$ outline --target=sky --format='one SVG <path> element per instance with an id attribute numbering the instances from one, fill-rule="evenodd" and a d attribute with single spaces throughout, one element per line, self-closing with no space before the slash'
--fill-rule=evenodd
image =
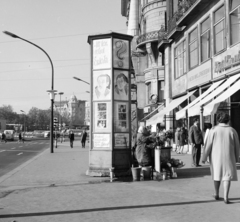
<path id="1" fill-rule="evenodd" d="M 0 37 L 0 108 L 4 105 L 11 105 L 15 113 L 21 113 L 21 109 L 27 114 L 32 107 L 43 109 L 48 109 L 50 106 L 50 100 L 47 90 L 51 90 L 52 69 L 49 61 L 47 57 L 42 51 L 30 44 L 22 40 L 12 38 L 4 34 L 3 31 L 9 31 L 25 39 L 30 41 L 44 49 L 48 54 L 53 62 L 54 70 L 54 89 L 64 93 L 61 97 L 62 101 L 68 99 L 74 94 L 79 100 L 85 100 L 89 101 L 91 95 L 85 91 L 90 91 L 90 85 L 73 79 L 74 76 L 82 79 L 87 82 L 90 82 L 90 46 L 87 42 L 87 36 L 109 32 L 127 33 L 126 18 L 121 15 L 121 0 L 0 0 L 0 24 L 1 28 Z M 56 101 L 60 101 L 60 96 L 56 95 Z"/>

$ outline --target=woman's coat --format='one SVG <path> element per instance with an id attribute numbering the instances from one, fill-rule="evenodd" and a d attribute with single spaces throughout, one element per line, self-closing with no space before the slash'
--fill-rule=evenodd
<path id="1" fill-rule="evenodd" d="M 239 162 L 239 153 L 240 151 L 239 140 L 237 132 L 231 127 L 229 125 L 220 123 L 219 125 L 211 129 L 208 135 L 203 154 L 202 161 L 206 161 L 208 156 L 210 157 L 211 171 L 212 176 L 213 180 L 218 181 L 224 180 L 233 181 L 238 181 L 237 175 L 237 171 L 236 162 Z"/>

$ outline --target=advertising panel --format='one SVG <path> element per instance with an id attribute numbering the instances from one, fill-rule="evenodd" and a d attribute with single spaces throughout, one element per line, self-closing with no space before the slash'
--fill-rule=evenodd
<path id="1" fill-rule="evenodd" d="M 175 96 L 176 96 L 182 93 L 186 92 L 187 86 L 187 80 L 186 75 L 183 76 L 177 79 L 173 80 L 172 89 L 172 95 Z"/>
<path id="2" fill-rule="evenodd" d="M 93 100 L 111 100 L 111 93 L 112 85 L 111 74 L 111 70 L 102 70 L 100 71 L 94 71 L 93 74 Z"/>
<path id="3" fill-rule="evenodd" d="M 93 69 L 106 69 L 111 68 L 111 39 L 109 38 L 107 39 L 93 40 L 93 53 L 92 57 L 93 65 Z"/>
<path id="4" fill-rule="evenodd" d="M 113 136 L 115 136 L 115 145 L 114 143 L 115 147 L 116 148 L 129 148 L 129 134 L 127 133 L 117 133 Z"/>
<path id="5" fill-rule="evenodd" d="M 113 39 L 113 67 L 116 68 L 125 69 L 129 69 L 129 42 L 125 40 L 117 39 Z"/>
<path id="6" fill-rule="evenodd" d="M 110 148 L 110 134 L 93 134 L 93 144 L 94 148 Z"/>
<path id="7" fill-rule="evenodd" d="M 223 75 L 227 75 L 236 70 L 240 69 L 240 44 L 238 44 L 233 47 L 229 49 L 221 54 L 215 57 L 213 57 L 213 79 L 217 78 Z"/>
<path id="8" fill-rule="evenodd" d="M 112 116 L 111 118 L 110 103 L 108 102 L 98 102 L 94 103 L 94 132 L 110 132 L 111 130 L 111 122 Z"/>
<path id="9" fill-rule="evenodd" d="M 117 132 L 129 132 L 129 114 L 128 105 L 130 105 L 126 102 L 115 102 L 114 105 L 114 131 Z"/>
<path id="10" fill-rule="evenodd" d="M 129 75 L 128 71 L 126 71 L 114 70 L 114 100 L 129 100 Z"/>

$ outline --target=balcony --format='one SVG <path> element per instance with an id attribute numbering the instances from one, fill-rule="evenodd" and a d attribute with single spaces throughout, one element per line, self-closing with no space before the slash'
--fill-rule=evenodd
<path id="1" fill-rule="evenodd" d="M 168 38 L 172 38 L 175 34 L 178 31 L 182 31 L 184 27 L 185 27 L 191 23 L 197 16 L 201 16 L 202 13 L 204 13 L 204 9 L 208 6 L 210 6 L 215 4 L 220 0 L 210 0 L 212 1 L 206 0 L 182 0 L 179 4 L 178 10 L 174 13 L 172 17 L 168 22 Z"/>
<path id="2" fill-rule="evenodd" d="M 140 46 L 144 45 L 149 42 L 159 42 L 159 39 L 167 39 L 167 32 L 165 28 L 165 26 L 162 26 L 160 30 L 156 31 L 149 32 L 139 36 L 137 39 L 137 48 L 142 47 Z"/>

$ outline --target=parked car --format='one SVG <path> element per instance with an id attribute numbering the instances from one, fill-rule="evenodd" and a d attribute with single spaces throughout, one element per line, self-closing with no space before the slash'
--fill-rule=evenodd
<path id="1" fill-rule="evenodd" d="M 6 140 L 10 140 L 14 141 L 14 137 L 15 131 L 13 130 L 4 130 L 4 134 L 6 135 Z"/>
<path id="2" fill-rule="evenodd" d="M 44 138 L 49 138 L 50 136 L 50 131 L 45 131 L 44 134 Z"/>

